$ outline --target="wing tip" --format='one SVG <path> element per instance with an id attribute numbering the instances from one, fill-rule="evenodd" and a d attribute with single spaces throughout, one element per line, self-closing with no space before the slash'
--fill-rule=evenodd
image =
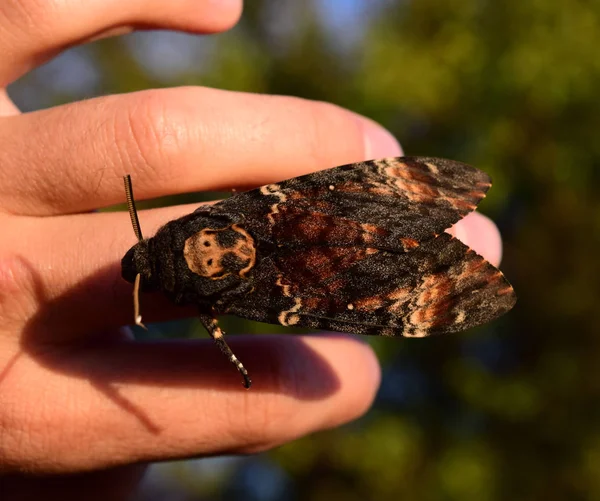
<path id="1" fill-rule="evenodd" d="M 471 165 L 458 161 L 434 157 L 407 156 L 376 159 L 351 165 L 357 166 L 362 165 L 373 166 L 377 168 L 391 168 L 391 176 L 414 182 L 416 181 L 423 184 L 429 184 L 433 187 L 446 188 L 460 198 L 470 199 L 477 202 L 484 198 L 492 183 L 491 177 L 485 172 Z"/>
<path id="2" fill-rule="evenodd" d="M 471 175 L 479 186 L 489 188 L 492 184 L 492 179 L 486 172 L 469 164 L 460 161 L 443 158 L 423 156 L 423 157 L 415 156 L 400 157 L 398 160 L 405 161 L 411 161 L 426 164 L 430 164 L 436 167 L 441 173 L 449 175 Z"/>

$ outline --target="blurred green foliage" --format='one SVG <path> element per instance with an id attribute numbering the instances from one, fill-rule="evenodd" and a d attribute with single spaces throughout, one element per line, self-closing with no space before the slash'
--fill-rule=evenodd
<path id="1" fill-rule="evenodd" d="M 600 499 L 600 196 L 600 97 L 600 0 L 503 0 L 311 1 L 255 0 L 247 3 L 242 22 L 231 32 L 213 37 L 196 63 L 175 75 L 152 76 L 129 51 L 131 37 L 97 42 L 86 54 L 101 67 L 101 92 L 109 93 L 183 84 L 204 85 L 244 91 L 294 95 L 333 102 L 377 119 L 397 135 L 408 154 L 443 156 L 471 163 L 489 172 L 496 183 L 481 208 L 498 222 L 505 240 L 503 268 L 520 296 L 516 309 L 503 319 L 473 332 L 443 338 L 406 341 L 373 339 L 384 365 L 384 381 L 374 409 L 357 423 L 294 442 L 256 460 L 268 462 L 291 487 L 267 499 L 360 500 L 549 500 Z M 233 474 L 217 490 L 211 485 L 211 499 L 264 499 L 232 489 Z M 234 324 L 236 330 L 255 331 L 255 326 Z"/>

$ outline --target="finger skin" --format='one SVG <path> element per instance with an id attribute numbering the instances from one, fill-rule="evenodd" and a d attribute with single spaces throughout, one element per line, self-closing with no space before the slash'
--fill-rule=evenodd
<path id="1" fill-rule="evenodd" d="M 376 156 L 372 141 L 387 142 L 386 154 L 393 156 L 401 151 L 395 139 L 386 131 L 371 121 L 334 105 L 291 97 L 259 95 L 195 87 L 145 91 L 124 95 L 104 97 L 0 120 L 0 197 L 0 209 L 14 214 L 45 215 L 84 211 L 123 202 L 122 175 L 131 174 L 138 200 L 182 192 L 239 188 L 258 185 Z M 29 166 L 17 176 L 12 175 L 22 165 Z"/>
<path id="2" fill-rule="evenodd" d="M 105 32 L 123 32 L 122 28 L 167 29 L 186 31 L 196 33 L 208 33 L 222 31 L 234 25 L 239 18 L 242 8 L 242 0 L 172 0 L 168 2 L 160 0 L 91 0 L 84 2 L 76 0 L 3 0 L 0 4 L 0 67 L 0 87 L 4 87 L 29 70 L 57 54 L 60 50 L 89 39 L 97 38 Z"/>
<path id="3" fill-rule="evenodd" d="M 380 381 L 380 371 L 376 358 L 368 345 L 346 336 L 257 336 L 229 339 L 231 347 L 246 365 L 254 380 L 252 390 L 245 390 L 237 373 L 210 340 L 195 342 L 143 343 L 117 341 L 113 343 L 100 342 L 79 348 L 29 351 L 27 345 L 3 363 L 3 407 L 12 411 L 2 413 L 3 440 L 0 446 L 0 464 L 10 471 L 11 467 L 32 472 L 73 472 L 146 461 L 228 453 L 248 453 L 267 449 L 314 431 L 339 425 L 364 413 L 371 405 Z M 39 400 L 42 393 L 53 397 Z"/>
<path id="4" fill-rule="evenodd" d="M 502 256 L 502 242 L 500 233 L 497 227 L 493 221 L 487 217 L 479 213 L 475 212 L 468 215 L 458 223 L 453 226 L 450 233 L 462 241 L 495 266 L 499 266 Z"/>

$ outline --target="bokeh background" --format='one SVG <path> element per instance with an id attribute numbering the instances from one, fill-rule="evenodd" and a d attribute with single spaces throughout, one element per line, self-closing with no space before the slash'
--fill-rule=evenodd
<path id="1" fill-rule="evenodd" d="M 506 241 L 502 268 L 516 288 L 520 301 L 510 314 L 488 326 L 458 335 L 420 340 L 372 339 L 384 367 L 383 383 L 372 411 L 355 423 L 297 441 L 269 453 L 246 458 L 221 458 L 154 465 L 140 490 L 139 500 L 455 500 L 600 500 L 600 258 L 600 0 L 255 0 L 247 2 L 242 22 L 228 33 L 207 37 L 161 32 L 138 33 L 73 49 L 11 86 L 10 94 L 24 111 L 103 94 L 187 84 L 263 93 L 288 94 L 333 102 L 374 118 L 393 131 L 409 154 L 448 157 L 476 165 L 491 174 L 495 184 L 480 210 L 496 219 Z M 152 335 L 202 335 L 196 323 L 154 325 Z M 265 326 L 229 321 L 229 331 L 258 332 Z"/>

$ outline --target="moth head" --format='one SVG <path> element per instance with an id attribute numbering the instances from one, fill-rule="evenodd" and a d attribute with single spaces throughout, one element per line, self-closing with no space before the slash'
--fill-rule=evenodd
<path id="1" fill-rule="evenodd" d="M 149 249 L 149 240 L 141 240 L 136 244 L 126 253 L 121 262 L 122 272 L 122 277 L 128 282 L 134 284 L 138 275 L 140 276 L 140 286 L 143 291 L 151 291 L 156 289 L 156 284 L 152 273 Z"/>

